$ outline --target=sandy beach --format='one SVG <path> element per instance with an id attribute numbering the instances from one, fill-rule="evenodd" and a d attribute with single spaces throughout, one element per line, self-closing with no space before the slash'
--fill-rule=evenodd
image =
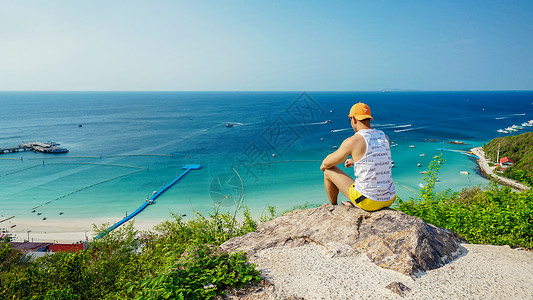
<path id="1" fill-rule="evenodd" d="M 364 255 L 330 256 L 326 248 L 315 244 L 310 244 L 305 246 L 292 248 L 280 247 L 263 250 L 250 259 L 256 264 L 266 278 L 274 284 L 276 297 L 282 298 L 294 295 L 308 299 L 533 299 L 533 252 L 519 249 L 512 249 L 508 246 L 500 246 L 469 244 L 461 244 L 462 255 L 458 258 L 445 266 L 425 273 L 413 278 L 388 269 L 381 268 L 374 264 Z M 393 282 L 402 282 L 409 290 L 401 297 L 385 287 Z"/>
<path id="2" fill-rule="evenodd" d="M 29 239 L 30 242 L 70 243 L 73 243 L 88 240 L 90 241 L 94 235 L 93 228 L 93 224 L 100 225 L 106 223 L 113 224 L 120 219 L 93 219 L 59 220 L 20 220 L 15 218 L 2 224 L 2 227 L 6 227 L 11 235 L 17 238 L 13 241 L 22 242 Z M 135 228 L 139 230 L 149 230 L 163 221 L 135 221 Z M 17 225 L 12 228 L 9 227 L 14 224 Z"/>

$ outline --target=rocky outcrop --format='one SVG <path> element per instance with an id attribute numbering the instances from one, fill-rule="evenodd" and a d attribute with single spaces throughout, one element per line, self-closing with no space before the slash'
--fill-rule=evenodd
<path id="1" fill-rule="evenodd" d="M 459 243 L 465 241 L 454 232 L 425 223 L 422 219 L 391 209 L 385 209 L 375 212 L 368 212 L 361 209 L 344 206 L 327 205 L 323 207 L 293 211 L 271 221 L 259 225 L 257 230 L 243 236 L 232 238 L 220 246 L 222 250 L 229 252 L 239 250 L 243 251 L 250 255 L 265 249 L 281 246 L 297 247 L 310 243 L 315 243 L 326 248 L 326 255 L 332 256 L 338 255 L 366 255 L 373 262 L 379 266 L 412 276 L 424 271 L 439 268 L 456 257 L 460 254 Z M 354 251 L 347 251 L 337 245 L 344 245 Z"/>

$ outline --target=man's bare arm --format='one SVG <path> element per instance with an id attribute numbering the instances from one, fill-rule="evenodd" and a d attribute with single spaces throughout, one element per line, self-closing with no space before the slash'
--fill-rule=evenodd
<path id="1" fill-rule="evenodd" d="M 346 139 L 336 151 L 328 155 L 323 161 L 320 168 L 323 172 L 326 169 L 330 168 L 339 164 L 345 161 L 349 154 L 350 155 L 351 155 L 353 146 L 353 139 L 349 138 L 347 139 Z"/>

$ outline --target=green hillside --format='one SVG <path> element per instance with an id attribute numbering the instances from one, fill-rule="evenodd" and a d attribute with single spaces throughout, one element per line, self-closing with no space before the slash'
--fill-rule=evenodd
<path id="1" fill-rule="evenodd" d="M 483 149 L 489 159 L 496 161 L 498 149 L 500 145 L 500 158 L 507 156 L 516 163 L 512 167 L 507 168 L 503 175 L 512 179 L 519 180 L 532 186 L 533 174 L 533 131 L 519 135 L 495 138 L 487 144 L 483 146 Z"/>

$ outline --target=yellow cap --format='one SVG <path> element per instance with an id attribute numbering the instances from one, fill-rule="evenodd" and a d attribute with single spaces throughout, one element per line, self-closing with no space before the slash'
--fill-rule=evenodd
<path id="1" fill-rule="evenodd" d="M 350 117 L 354 117 L 358 120 L 362 120 L 367 119 L 369 118 L 373 120 L 370 110 L 369 106 L 366 104 L 360 102 L 358 103 L 353 105 L 348 116 Z"/>

